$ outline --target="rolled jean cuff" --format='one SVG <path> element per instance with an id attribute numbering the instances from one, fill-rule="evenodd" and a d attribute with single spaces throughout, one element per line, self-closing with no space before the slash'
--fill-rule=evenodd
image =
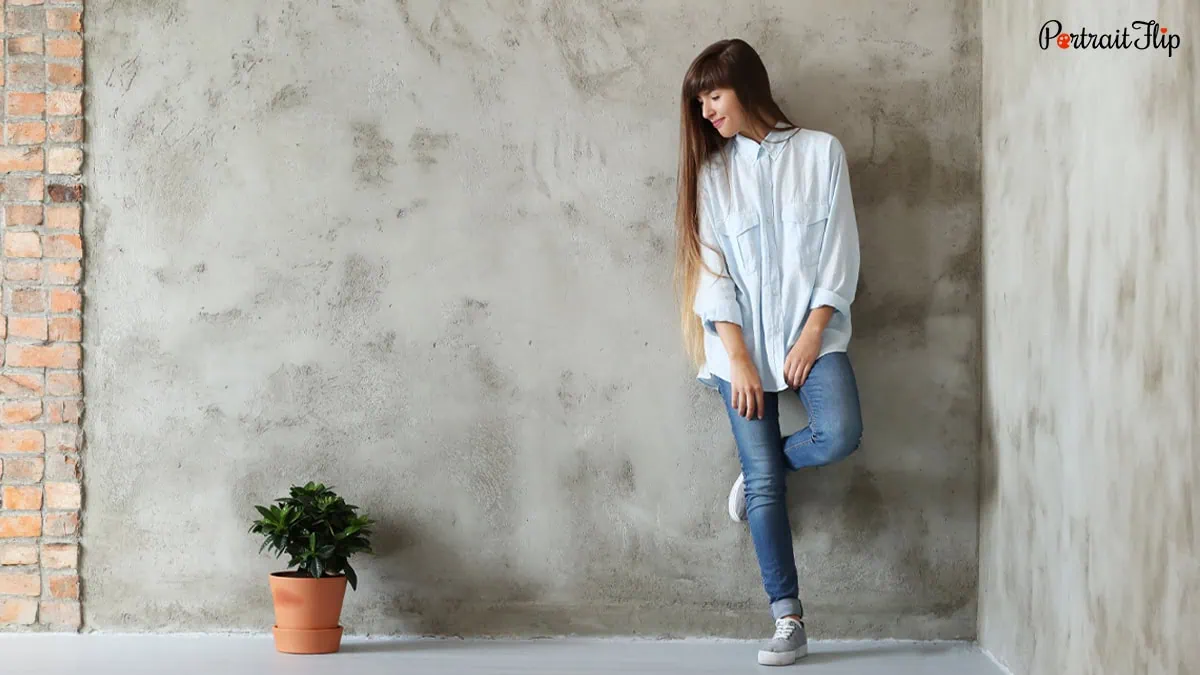
<path id="1" fill-rule="evenodd" d="M 785 616 L 796 615 L 803 618 L 803 609 L 802 604 L 798 598 L 782 598 L 770 604 L 774 620 L 777 620 Z"/>

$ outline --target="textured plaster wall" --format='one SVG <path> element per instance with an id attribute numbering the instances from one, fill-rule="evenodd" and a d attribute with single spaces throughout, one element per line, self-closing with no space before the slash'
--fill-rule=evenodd
<path id="1" fill-rule="evenodd" d="M 981 562 L 981 642 L 1017 673 L 1200 673 L 1200 588 L 1198 414 L 1200 410 L 1200 299 L 1198 288 L 1200 197 L 1200 5 L 1189 0 L 1148 3 L 1061 1 L 1035 4 L 984 2 L 984 149 L 985 427 Z M 1070 31 L 1111 32 L 1141 20 L 1157 20 L 1183 41 L 1176 51 L 1039 49 L 1037 29 L 1054 17 Z"/>
<path id="2" fill-rule="evenodd" d="M 429 1 L 89 0 L 89 170 L 86 397 L 85 624 L 99 630 L 266 630 L 272 619 L 265 574 L 279 568 L 245 532 L 254 510 L 299 480 L 325 480 L 381 521 L 377 557 L 360 559 L 361 590 L 348 596 L 343 622 L 356 633 L 761 635 L 769 621 L 748 532 L 724 516 L 724 496 L 738 469 L 727 420 L 716 396 L 696 384 L 681 354 L 670 289 L 678 85 L 688 62 L 706 43 L 740 35 L 761 49 L 786 108 L 800 124 L 836 133 L 848 149 L 863 241 L 864 268 L 853 343 L 867 430 L 861 453 L 840 466 L 794 476 L 790 483 L 804 598 L 814 636 L 971 637 L 976 625 L 979 381 L 979 48 L 976 3 L 961 0 L 858 7 L 839 3 Z"/>

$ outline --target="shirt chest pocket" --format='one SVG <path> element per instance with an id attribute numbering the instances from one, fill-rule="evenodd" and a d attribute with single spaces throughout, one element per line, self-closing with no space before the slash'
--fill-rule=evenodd
<path id="1" fill-rule="evenodd" d="M 782 211 L 783 226 L 788 229 L 799 245 L 800 262 L 806 268 L 815 267 L 819 261 L 823 239 L 829 216 L 829 206 L 822 203 L 795 202 L 785 205 Z"/>
<path id="2" fill-rule="evenodd" d="M 755 272 L 759 269 L 760 261 L 761 224 L 757 215 L 753 211 L 745 210 L 733 210 L 727 214 L 723 228 L 739 267 L 748 272 Z"/>

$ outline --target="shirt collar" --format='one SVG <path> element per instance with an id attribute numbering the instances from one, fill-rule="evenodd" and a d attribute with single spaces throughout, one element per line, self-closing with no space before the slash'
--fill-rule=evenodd
<path id="1" fill-rule="evenodd" d="M 734 141 L 736 145 L 737 154 L 752 162 L 758 159 L 764 153 L 769 154 L 773 159 L 777 158 L 789 139 L 797 129 L 788 127 L 783 121 L 776 123 L 776 128 L 768 133 L 762 144 L 740 133 L 736 135 Z"/>

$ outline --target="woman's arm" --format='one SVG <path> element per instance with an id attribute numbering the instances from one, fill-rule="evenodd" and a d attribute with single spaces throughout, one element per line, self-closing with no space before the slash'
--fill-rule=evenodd
<path id="1" fill-rule="evenodd" d="M 814 292 L 810 304 L 810 309 L 828 307 L 848 315 L 855 296 L 858 281 L 860 262 L 859 238 L 846 157 L 841 143 L 835 137 L 831 146 L 831 161 L 833 168 L 830 209 L 822 243 Z"/>

